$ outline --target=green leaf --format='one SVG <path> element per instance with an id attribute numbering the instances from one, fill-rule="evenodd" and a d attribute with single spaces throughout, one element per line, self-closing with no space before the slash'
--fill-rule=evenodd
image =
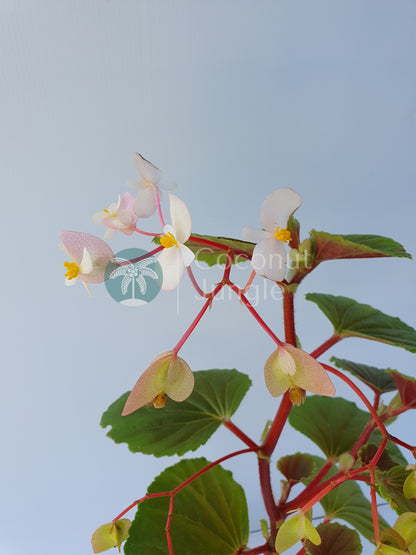
<path id="1" fill-rule="evenodd" d="M 311 230 L 310 235 L 314 243 L 315 253 L 315 265 L 326 260 L 341 259 L 364 258 L 389 257 L 399 257 L 412 258 L 410 254 L 406 252 L 403 246 L 392 239 L 376 235 L 363 235 L 359 234 L 343 235 L 335 235 L 321 231 Z"/>
<path id="2" fill-rule="evenodd" d="M 329 459 L 334 459 L 352 448 L 369 419 L 369 414 L 362 411 L 353 403 L 341 398 L 332 398 L 320 396 L 308 396 L 304 404 L 298 407 L 293 407 L 289 415 L 289 421 L 292 426 L 317 444 Z"/>
<path id="3" fill-rule="evenodd" d="M 341 524 L 335 522 L 333 523 L 322 523 L 317 526 L 317 530 L 321 538 L 321 545 L 313 545 L 310 541 L 306 541 L 306 546 L 307 552 L 311 555 L 360 555 L 362 551 L 362 546 L 357 532 Z"/>
<path id="4" fill-rule="evenodd" d="M 385 472 L 376 471 L 376 484 L 377 490 L 381 497 L 388 501 L 393 510 L 399 515 L 406 512 L 416 512 L 416 498 L 410 499 L 406 498 L 403 491 L 404 482 L 412 471 L 407 469 L 403 466 L 396 466 Z"/>
<path id="5" fill-rule="evenodd" d="M 224 237 L 218 237 L 206 235 L 200 235 L 192 233 L 192 240 L 186 241 L 186 246 L 194 252 L 196 260 L 204 262 L 209 266 L 213 266 L 217 264 L 221 265 L 225 265 L 227 261 L 227 253 L 232 252 L 234 255 L 233 263 L 243 262 L 251 259 L 255 244 L 250 242 Z M 160 244 L 160 237 L 155 237 L 152 241 L 156 244 Z"/>
<path id="6" fill-rule="evenodd" d="M 371 504 L 362 492 L 358 484 L 353 481 L 346 481 L 335 488 L 319 501 L 325 512 L 326 518 L 331 519 L 341 519 L 353 526 L 358 532 L 368 539 L 374 538 L 374 531 Z M 323 480 L 327 480 L 339 471 L 336 467 L 332 467 Z M 314 456 L 314 460 L 320 469 L 325 462 L 322 458 Z M 388 527 L 387 523 L 383 518 L 379 516 L 379 520 L 381 528 Z"/>
<path id="7" fill-rule="evenodd" d="M 289 415 L 289 423 L 319 446 L 328 459 L 335 459 L 352 448 L 364 427 L 370 419 L 370 414 L 358 408 L 354 403 L 341 398 L 332 398 L 320 396 L 308 396 L 304 404 L 298 407 L 293 407 Z M 388 442 L 385 451 L 389 458 L 396 464 L 407 464 L 406 460 L 393 442 Z M 376 428 L 367 443 L 380 445 L 382 438 L 381 432 Z"/>
<path id="8" fill-rule="evenodd" d="M 233 555 L 243 546 L 247 544 L 249 529 L 247 505 L 244 492 L 240 485 L 235 482 L 230 471 L 225 470 L 219 466 L 215 466 L 192 482 L 175 495 L 170 531 L 174 552 L 181 555 Z M 129 532 L 129 537 L 125 547 L 125 555 L 169 555 L 165 531 L 169 508 L 169 497 L 162 497 L 148 500 L 139 505 L 135 518 Z M 148 489 L 149 493 L 170 491 L 209 464 L 205 458 L 183 460 L 164 470 L 154 481 Z"/>
<path id="9" fill-rule="evenodd" d="M 381 369 L 363 364 L 356 363 L 348 360 L 333 357 L 330 359 L 337 367 L 349 372 L 372 388 L 375 392 L 382 393 L 393 391 L 397 389 L 397 387 L 391 375 L 388 373 L 389 369 Z"/>
<path id="10" fill-rule="evenodd" d="M 307 293 L 306 299 L 316 303 L 333 325 L 335 334 L 342 337 L 360 337 L 387 343 L 395 346 L 402 347 L 411 352 L 416 352 L 416 330 L 404 323 L 398 318 L 388 316 L 366 304 L 361 304 L 347 297 L 315 293 Z"/>
<path id="11" fill-rule="evenodd" d="M 285 456 L 279 459 L 277 466 L 278 470 L 284 475 L 287 480 L 297 482 L 301 482 L 310 476 L 314 468 L 314 462 L 312 456 L 308 454 L 296 453 L 296 454 Z"/>
<path id="12" fill-rule="evenodd" d="M 117 443 L 127 443 L 130 451 L 159 456 L 181 455 L 188 451 L 196 449 L 205 443 L 218 428 L 224 420 L 229 418 L 234 414 L 251 384 L 249 377 L 235 370 L 208 370 L 194 372 L 195 382 L 193 393 L 184 401 L 179 403 L 169 400 L 165 408 L 144 407 L 127 416 L 120 416 L 129 393 L 126 393 L 113 403 L 103 415 L 101 421 L 101 427 L 112 426 L 107 435 Z"/>

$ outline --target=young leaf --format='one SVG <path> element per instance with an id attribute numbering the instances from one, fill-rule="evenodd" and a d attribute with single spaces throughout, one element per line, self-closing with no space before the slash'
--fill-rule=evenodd
<path id="1" fill-rule="evenodd" d="M 217 465 L 200 476 L 175 495 L 170 531 L 174 551 L 179 555 L 231 555 L 247 544 L 249 531 L 247 506 L 244 491 L 234 480 L 230 472 Z M 169 497 L 151 499 L 139 505 L 136 515 L 129 532 L 129 537 L 125 547 L 125 555 L 149 554 L 154 555 L 169 555 L 165 531 L 169 508 Z M 164 470 L 147 489 L 149 493 L 167 491 L 171 490 L 202 469 L 209 463 L 205 458 L 182 460 L 182 461 Z"/>
<path id="2" fill-rule="evenodd" d="M 308 396 L 302 406 L 292 408 L 289 417 L 289 423 L 296 429 L 305 435 L 320 447 L 327 457 L 332 459 L 351 449 L 369 419 L 369 415 L 357 408 L 355 404 L 340 398 L 332 398 L 317 396 Z"/>
<path id="3" fill-rule="evenodd" d="M 310 235 L 315 247 L 315 265 L 326 260 L 341 259 L 364 258 L 387 257 L 399 257 L 412 258 L 410 254 L 406 252 L 403 246 L 392 239 L 376 235 L 362 235 L 358 234 L 344 235 L 335 235 L 321 231 L 311 230 Z"/>
<path id="4" fill-rule="evenodd" d="M 278 470 L 284 475 L 287 480 L 294 482 L 302 482 L 310 476 L 314 468 L 314 462 L 312 456 L 308 454 L 296 453 L 296 454 L 285 456 L 279 459 L 277 466 Z"/>
<path id="5" fill-rule="evenodd" d="M 347 371 L 365 383 L 377 393 L 383 393 L 393 391 L 397 389 L 397 387 L 392 377 L 388 372 L 391 369 L 380 369 L 375 367 L 357 363 L 347 360 L 338 358 L 333 356 L 330 360 L 339 368 Z"/>
<path id="6" fill-rule="evenodd" d="M 389 502 L 390 506 L 399 515 L 405 512 L 416 512 L 416 498 L 406 498 L 403 491 L 405 481 L 412 471 L 407 469 L 403 466 L 396 466 L 385 472 L 376 472 L 376 485 L 379 495 Z"/>
<path id="7" fill-rule="evenodd" d="M 334 333 L 339 336 L 344 337 L 360 337 L 378 341 L 404 348 L 411 352 L 416 352 L 416 330 L 404 323 L 398 318 L 388 316 L 366 304 L 361 304 L 347 297 L 315 293 L 308 293 L 305 298 L 317 304 L 334 326 Z"/>
<path id="8" fill-rule="evenodd" d="M 362 546 L 357 532 L 341 524 L 335 522 L 333 523 L 322 523 L 317 526 L 317 530 L 321 538 L 321 545 L 315 545 L 307 540 L 306 545 L 307 553 L 311 555 L 360 555 L 362 551 Z"/>
<path id="9" fill-rule="evenodd" d="M 181 455 L 188 451 L 196 449 L 205 443 L 218 428 L 223 420 L 231 417 L 238 407 L 250 386 L 251 382 L 248 376 L 235 370 L 208 370 L 194 372 L 195 383 L 193 392 L 186 400 L 180 403 L 176 403 L 170 400 L 164 408 L 144 407 L 127 416 L 121 416 L 128 392 L 115 401 L 103 415 L 101 421 L 101 427 L 112 426 L 107 435 L 117 443 L 127 443 L 131 452 L 141 452 L 145 454 L 152 454 L 157 457 L 175 455 Z"/>
<path id="10" fill-rule="evenodd" d="M 399 391 L 399 392 L 403 407 L 411 409 L 416 409 L 416 381 L 414 378 L 406 376 L 396 371 L 390 371 L 391 376 L 395 383 Z"/>

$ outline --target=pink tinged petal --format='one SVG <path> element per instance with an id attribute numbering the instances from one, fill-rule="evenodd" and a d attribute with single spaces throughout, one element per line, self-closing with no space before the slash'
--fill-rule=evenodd
<path id="1" fill-rule="evenodd" d="M 252 228 L 244 228 L 242 231 L 243 239 L 250 242 L 257 243 L 261 241 L 263 239 L 274 237 L 274 234 L 272 234 L 266 231 Z"/>
<path id="2" fill-rule="evenodd" d="M 80 264 L 84 253 L 84 248 L 86 248 L 94 263 L 97 258 L 107 258 L 109 259 L 113 257 L 113 251 L 103 240 L 93 235 L 81 232 L 71 231 L 65 231 L 60 232 L 60 238 L 62 242 L 64 250 L 68 253 L 75 263 Z"/>
<path id="3" fill-rule="evenodd" d="M 157 206 L 155 196 L 155 192 L 153 187 L 146 186 L 138 194 L 135 200 L 134 206 L 134 210 L 136 214 L 139 218 L 147 218 L 153 215 L 156 210 Z"/>
<path id="4" fill-rule="evenodd" d="M 182 200 L 175 196 L 169 193 L 170 199 L 170 212 L 172 225 L 175 231 L 175 236 L 178 243 L 185 243 L 189 239 L 191 232 L 191 218 L 190 213 L 186 205 Z"/>
<path id="5" fill-rule="evenodd" d="M 126 192 L 120 200 L 119 209 L 127 211 L 131 213 L 135 212 L 134 211 L 134 206 L 135 198 L 130 192 Z"/>
<path id="6" fill-rule="evenodd" d="M 174 355 L 170 363 L 167 374 L 166 393 L 169 397 L 175 401 L 180 402 L 184 401 L 192 392 L 194 385 L 194 376 L 188 364 L 182 359 Z"/>
<path id="7" fill-rule="evenodd" d="M 147 179 L 151 180 L 156 185 L 160 180 L 162 172 L 154 165 L 138 153 L 134 153 L 133 157 L 133 161 L 136 169 L 143 179 Z"/>
<path id="8" fill-rule="evenodd" d="M 83 252 L 83 256 L 81 262 L 79 266 L 79 270 L 81 274 L 89 274 L 92 272 L 93 268 L 93 263 L 90 255 L 87 249 L 84 246 Z"/>
<path id="9" fill-rule="evenodd" d="M 175 246 L 170 248 L 165 248 L 158 257 L 158 261 L 162 269 L 163 275 L 163 280 L 161 289 L 164 291 L 169 291 L 175 289 L 178 285 L 184 273 L 185 267 L 181 250 Z"/>
<path id="10" fill-rule="evenodd" d="M 133 388 L 126 402 L 122 412 L 123 417 L 152 402 L 158 395 L 166 392 L 168 370 L 172 357 L 172 352 L 170 351 L 158 356 L 145 371 L 140 377 Z"/>
<path id="11" fill-rule="evenodd" d="M 261 210 L 261 222 L 266 230 L 274 234 L 276 227 L 286 228 L 290 217 L 302 203 L 302 199 L 297 192 L 290 188 L 278 188 L 271 193 L 264 201 Z"/>
<path id="12" fill-rule="evenodd" d="M 285 345 L 286 350 L 291 354 L 296 364 L 296 373 L 294 377 L 295 384 L 305 390 L 316 394 L 328 396 L 335 396 L 335 388 L 330 379 L 327 373 L 324 369 L 315 359 L 305 352 L 290 345 Z"/>
<path id="13" fill-rule="evenodd" d="M 296 373 L 296 364 L 294 359 L 291 355 L 283 346 L 279 346 L 277 350 L 278 352 L 278 359 L 277 363 L 283 373 L 287 375 L 292 376 Z"/>
<path id="14" fill-rule="evenodd" d="M 282 359 L 279 355 L 279 348 L 275 352 L 270 355 L 265 364 L 264 371 L 265 383 L 270 394 L 274 397 L 278 397 L 287 391 L 290 387 L 294 385 L 294 380 L 290 375 L 282 371 L 282 369 L 279 365 L 279 359 Z"/>
<path id="15" fill-rule="evenodd" d="M 179 245 L 179 249 L 182 255 L 183 259 L 184 266 L 186 267 L 190 266 L 194 259 L 195 259 L 195 255 L 190 248 L 189 249 L 186 245 L 180 244 Z"/>
<path id="16" fill-rule="evenodd" d="M 281 281 L 284 279 L 286 271 L 286 261 L 287 257 L 284 243 L 272 237 L 259 241 L 254 249 L 252 257 L 252 265 L 257 274 L 265 277 L 274 281 Z"/>

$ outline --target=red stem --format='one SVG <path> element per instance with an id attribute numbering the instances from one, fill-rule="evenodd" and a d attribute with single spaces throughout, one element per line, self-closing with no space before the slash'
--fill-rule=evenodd
<path id="1" fill-rule="evenodd" d="M 294 315 L 294 299 L 293 292 L 287 288 L 283 288 L 283 312 L 284 316 L 285 338 L 286 342 L 296 347 L 297 343 L 296 338 L 295 326 Z"/>
<path id="2" fill-rule="evenodd" d="M 370 489 L 372 515 L 374 530 L 376 543 L 379 544 L 380 542 L 380 531 L 377 504 L 375 485 L 375 468 L 372 464 L 370 467 L 371 484 Z"/>
<path id="3" fill-rule="evenodd" d="M 159 193 L 156 187 L 154 186 L 153 185 L 153 189 L 155 197 L 156 204 L 159 217 L 162 227 L 166 226 L 165 225 L 165 222 L 163 217 L 161 209 Z"/>
<path id="4" fill-rule="evenodd" d="M 271 484 L 270 469 L 270 460 L 260 457 L 258 459 L 259 476 L 261 489 L 264 505 L 270 521 L 270 532 L 273 537 L 276 533 L 276 523 L 278 519 L 278 513 L 276 503 L 274 498 Z"/>
<path id="5" fill-rule="evenodd" d="M 261 451 L 264 456 L 268 457 L 272 454 L 283 429 L 292 406 L 288 391 L 283 396 L 277 412 L 275 417 L 266 437 L 265 441 L 261 447 Z"/>
<path id="6" fill-rule="evenodd" d="M 356 384 L 341 372 L 330 366 L 326 364 L 321 365 L 329 372 L 333 373 L 341 379 L 350 386 L 353 390 L 360 398 L 366 406 L 370 413 L 373 419 L 376 423 L 382 433 L 383 437 L 388 437 L 388 433 L 384 425 L 375 411 L 371 404 Z"/>
<path id="7" fill-rule="evenodd" d="M 138 233 L 147 236 L 155 237 L 158 236 L 163 235 L 163 233 L 152 233 L 141 230 L 136 227 L 133 226 L 133 230 Z"/>
<path id="8" fill-rule="evenodd" d="M 194 287 L 197 292 L 201 297 L 208 298 L 211 296 L 212 292 L 210 293 L 205 293 L 200 287 L 195 278 L 190 266 L 189 265 L 186 269 L 189 277 Z"/>
<path id="9" fill-rule="evenodd" d="M 229 459 L 239 455 L 247 453 L 254 452 L 255 451 L 254 447 L 241 450 L 237 451 L 224 456 L 209 464 L 193 475 L 178 486 L 169 493 L 175 495 L 200 476 L 212 468 L 216 466 Z"/>
<path id="10" fill-rule="evenodd" d="M 124 261 L 117 261 L 115 256 L 114 260 L 113 258 L 114 263 L 120 266 L 126 265 L 138 262 L 144 259 L 148 258 L 164 249 L 165 248 L 161 245 L 151 251 L 133 259 Z"/>
<path id="11" fill-rule="evenodd" d="M 242 551 L 238 551 L 243 555 L 258 555 L 266 553 L 270 553 L 270 548 L 267 542 L 261 546 L 247 550 L 245 549 Z"/>
<path id="12" fill-rule="evenodd" d="M 389 439 L 395 443 L 409 450 L 415 457 L 416 459 L 416 446 L 412 446 L 409 444 L 408 444 L 394 436 L 390 435 L 389 434 Z"/>
<path id="13" fill-rule="evenodd" d="M 174 496 L 173 493 L 170 497 L 169 507 L 168 512 L 168 517 L 166 523 L 165 530 L 167 542 L 168 543 L 169 555 L 174 555 L 174 551 L 170 531 L 171 522 L 172 518 L 174 501 Z"/>
<path id="14" fill-rule="evenodd" d="M 197 325 L 202 318 L 205 313 L 212 303 L 213 299 L 224 286 L 224 284 L 220 283 L 215 288 L 194 320 L 175 347 L 173 349 L 173 353 L 178 353 Z"/>
<path id="15" fill-rule="evenodd" d="M 239 428 L 231 421 L 231 420 L 227 419 L 222 422 L 223 425 L 233 433 L 249 447 L 258 450 L 259 446 L 253 441 Z"/>
<path id="16" fill-rule="evenodd" d="M 342 339 L 342 337 L 340 336 L 334 335 L 331 337 L 318 347 L 312 352 L 310 354 L 313 358 L 317 358 Z"/>
<path id="17" fill-rule="evenodd" d="M 260 325 L 273 340 L 277 345 L 283 345 L 282 341 L 281 341 L 267 325 L 254 308 L 245 296 L 240 292 L 239 288 L 230 282 L 228 284 L 231 289 L 235 292 L 246 307 L 252 315 Z"/>

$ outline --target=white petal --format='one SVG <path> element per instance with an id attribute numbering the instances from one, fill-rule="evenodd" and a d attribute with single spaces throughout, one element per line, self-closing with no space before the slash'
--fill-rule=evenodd
<path id="1" fill-rule="evenodd" d="M 79 268 L 81 274 L 89 274 L 91 273 L 93 269 L 93 265 L 91 257 L 87 249 L 84 247 L 83 251 L 83 255 Z"/>
<path id="2" fill-rule="evenodd" d="M 182 254 L 179 248 L 173 247 L 169 248 L 165 248 L 158 257 L 158 261 L 162 268 L 163 276 L 163 281 L 161 289 L 165 291 L 169 291 L 175 289 L 178 285 L 184 273 L 185 266 Z"/>
<path id="3" fill-rule="evenodd" d="M 107 229 L 104 235 L 104 238 L 107 240 L 113 239 L 117 232 L 117 230 L 115 229 L 109 229 L 111 228 Z"/>
<path id="4" fill-rule="evenodd" d="M 289 218 L 302 203 L 302 199 L 297 192 L 290 188 L 279 188 L 270 193 L 263 203 L 261 211 L 261 222 L 266 230 L 274 234 L 276 227 L 286 228 Z"/>
<path id="5" fill-rule="evenodd" d="M 195 258 L 195 255 L 190 248 L 189 249 L 186 245 L 180 244 L 179 245 L 179 250 L 181 251 L 185 267 L 188 267 L 192 263 Z"/>
<path id="6" fill-rule="evenodd" d="M 172 225 L 175 231 L 175 236 L 178 243 L 184 243 L 188 240 L 191 233 L 191 218 L 190 213 L 186 205 L 182 200 L 175 196 L 169 193 L 170 199 L 170 213 L 171 217 Z"/>
<path id="7" fill-rule="evenodd" d="M 139 154 L 135 153 L 133 157 L 134 164 L 136 169 L 143 179 L 148 179 L 152 181 L 156 185 L 160 180 L 162 172 L 154 165 Z"/>
<path id="8" fill-rule="evenodd" d="M 270 238 L 264 239 L 258 243 L 254 249 L 252 259 L 252 265 L 257 274 L 265 277 L 274 281 L 283 281 L 286 271 L 286 253 L 284 243 L 272 237 Z"/>
<path id="9" fill-rule="evenodd" d="M 263 239 L 267 238 L 272 237 L 272 234 L 266 231 L 252 228 L 243 228 L 242 233 L 244 240 L 256 243 L 260 242 Z"/>
<path id="10" fill-rule="evenodd" d="M 155 192 L 153 187 L 144 187 L 138 194 L 135 201 L 134 206 L 134 210 L 139 218 L 146 218 L 151 216 L 155 211 L 157 207 L 155 197 Z"/>
<path id="11" fill-rule="evenodd" d="M 128 179 L 127 181 L 127 185 L 132 188 L 135 189 L 142 189 L 146 186 L 145 185 L 143 180 L 135 179 Z"/>
<path id="12" fill-rule="evenodd" d="M 104 218 L 108 217 L 108 215 L 106 212 L 102 211 L 96 213 L 92 216 L 92 220 L 94 224 L 99 226 L 103 226 L 105 225 L 103 222 Z"/>
<path id="13" fill-rule="evenodd" d="M 92 293 L 90 288 L 88 284 L 88 283 L 85 282 L 81 280 L 83 285 L 85 288 L 90 297 L 91 299 L 92 297 Z"/>
<path id="14" fill-rule="evenodd" d="M 75 285 L 79 280 L 79 276 L 75 276 L 77 277 L 71 279 L 67 278 L 69 277 L 65 278 L 65 285 L 70 287 L 71 286 Z"/>
<path id="15" fill-rule="evenodd" d="M 166 224 L 163 229 L 164 235 L 171 234 L 175 237 L 176 240 L 175 232 L 174 228 L 169 224 Z"/>

